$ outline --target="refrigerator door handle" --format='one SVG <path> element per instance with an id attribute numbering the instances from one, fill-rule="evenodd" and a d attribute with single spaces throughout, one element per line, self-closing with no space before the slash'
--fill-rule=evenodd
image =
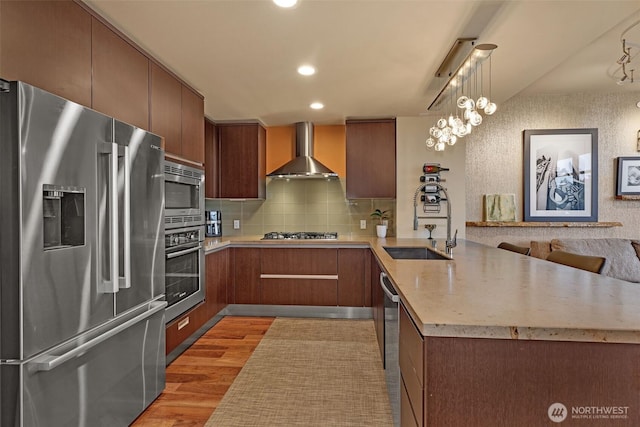
<path id="1" fill-rule="evenodd" d="M 102 277 L 101 268 L 99 268 L 98 287 L 98 291 L 102 293 L 116 293 L 119 289 L 119 252 L 118 231 L 119 231 L 118 222 L 118 144 L 114 143 L 105 143 L 104 148 L 101 152 L 109 154 L 108 171 L 108 191 L 107 198 L 108 208 L 106 212 L 108 227 L 109 259 L 108 265 L 109 279 Z M 100 252 L 104 250 L 105 242 L 100 241 L 98 251 Z M 100 255 L 97 261 L 101 264 L 103 261 Z"/>
<path id="2" fill-rule="evenodd" d="M 123 235 L 124 239 L 123 250 L 124 261 L 123 259 L 124 277 L 120 276 L 118 281 L 119 283 L 119 288 L 131 288 L 131 214 L 130 199 L 131 177 L 131 171 L 129 147 L 123 146 L 119 146 L 119 155 L 122 154 L 124 163 L 123 168 Z"/>
<path id="3" fill-rule="evenodd" d="M 46 371 L 50 371 L 67 362 L 75 358 L 84 354 L 99 344 L 116 335 L 130 327 L 152 316 L 158 312 L 165 309 L 167 305 L 167 301 L 155 301 L 149 304 L 151 308 L 143 313 L 132 318 L 123 323 L 61 355 L 54 355 L 46 354 L 38 357 L 28 363 L 28 367 L 31 372 Z"/>

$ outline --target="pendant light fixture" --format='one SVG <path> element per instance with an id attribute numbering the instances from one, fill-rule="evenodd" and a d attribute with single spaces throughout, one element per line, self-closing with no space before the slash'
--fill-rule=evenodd
<path id="1" fill-rule="evenodd" d="M 446 145 L 454 145 L 458 139 L 470 134 L 473 128 L 479 126 L 483 121 L 482 114 L 491 115 L 497 110 L 497 105 L 491 101 L 491 54 L 498 46 L 494 44 L 475 44 L 475 39 L 458 39 L 439 68 L 436 77 L 441 76 L 449 63 L 463 44 L 471 44 L 472 49 L 455 71 L 447 73 L 450 78 L 426 110 L 432 111 L 442 107 L 448 99 L 450 109 L 447 121 L 444 114 L 429 130 L 429 136 L 425 142 L 426 148 L 444 152 Z M 484 64 L 486 59 L 489 59 L 488 72 L 488 87 L 485 92 L 485 81 Z M 478 72 L 481 80 L 478 85 Z"/>

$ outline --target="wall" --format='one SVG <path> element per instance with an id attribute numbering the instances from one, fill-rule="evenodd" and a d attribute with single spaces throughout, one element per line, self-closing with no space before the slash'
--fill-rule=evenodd
<path id="1" fill-rule="evenodd" d="M 461 139 L 453 146 L 447 146 L 444 152 L 437 152 L 426 149 L 425 141 L 428 136 L 428 130 L 438 118 L 430 117 L 397 117 L 397 220 L 396 233 L 398 237 L 407 237 L 426 238 L 429 234 L 424 228 L 424 224 L 431 223 L 436 224 L 436 228 L 433 232 L 433 238 L 444 240 L 446 236 L 446 219 L 420 219 L 417 232 L 413 230 L 413 218 L 414 212 L 413 203 L 415 191 L 420 184 L 419 178 L 422 173 L 422 167 L 424 163 L 440 163 L 442 167 L 449 167 L 450 171 L 442 172 L 441 176 L 446 180 L 443 184 L 447 189 L 451 201 L 452 223 L 452 236 L 457 228 L 459 238 L 465 238 L 465 139 Z M 418 200 L 418 215 L 422 217 L 422 206 Z M 442 215 L 446 213 L 446 205 L 442 203 Z"/>
<path id="2" fill-rule="evenodd" d="M 482 221 L 482 195 L 494 193 L 512 193 L 516 194 L 517 220 L 522 221 L 523 195 L 523 130 L 530 129 L 597 128 L 599 133 L 598 148 L 598 193 L 599 221 L 607 222 L 616 221 L 622 222 L 623 227 L 605 228 L 467 228 L 467 239 L 493 245 L 505 241 L 528 246 L 531 240 L 548 240 L 552 238 L 569 238 L 640 237 L 640 201 L 624 201 L 615 199 L 617 171 L 615 165 L 615 159 L 620 156 L 637 156 L 637 133 L 640 128 L 640 110 L 635 105 L 640 99 L 640 92 L 628 93 L 530 96 L 516 97 L 499 106 L 498 112 L 489 118 L 466 139 L 466 217 L 468 221 Z"/>

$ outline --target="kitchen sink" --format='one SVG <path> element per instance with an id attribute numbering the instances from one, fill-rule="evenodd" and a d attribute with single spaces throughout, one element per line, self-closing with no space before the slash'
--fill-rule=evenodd
<path id="1" fill-rule="evenodd" d="M 388 254 L 394 259 L 413 259 L 436 260 L 450 260 L 449 258 L 434 251 L 427 247 L 383 247 Z"/>

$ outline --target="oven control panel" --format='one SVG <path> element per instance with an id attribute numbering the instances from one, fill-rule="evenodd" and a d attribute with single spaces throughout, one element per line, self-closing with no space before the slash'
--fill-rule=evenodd
<path id="1" fill-rule="evenodd" d="M 173 230 L 165 234 L 165 248 L 168 248 L 183 245 L 185 244 L 198 242 L 204 240 L 204 231 L 203 227 L 197 227 L 195 228 L 181 229 L 177 230 Z"/>

